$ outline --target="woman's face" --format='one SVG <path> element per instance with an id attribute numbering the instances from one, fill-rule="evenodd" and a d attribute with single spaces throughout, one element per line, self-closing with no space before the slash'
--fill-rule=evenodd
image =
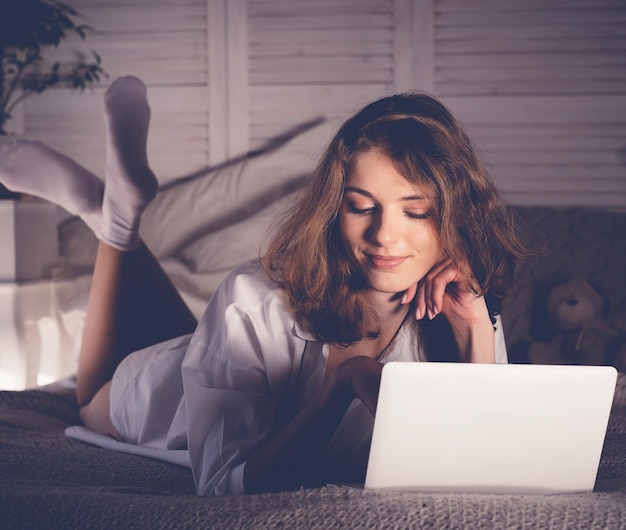
<path id="1" fill-rule="evenodd" d="M 432 215 L 432 205 L 423 188 L 405 179 L 397 170 L 389 157 L 374 149 L 356 155 L 347 178 L 339 218 L 341 236 L 347 255 L 372 290 L 388 293 L 400 293 L 423 278 L 428 271 L 443 258 L 443 246 Z"/>

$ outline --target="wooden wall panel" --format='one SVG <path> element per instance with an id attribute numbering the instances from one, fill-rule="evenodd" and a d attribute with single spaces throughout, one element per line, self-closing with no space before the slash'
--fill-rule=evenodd
<path id="1" fill-rule="evenodd" d="M 530 0 L 525 2 L 484 0 L 438 0 L 435 4 L 435 55 L 434 62 L 435 92 L 455 109 L 474 139 L 486 154 L 500 183 L 512 202 L 517 204 L 574 205 L 626 209 L 626 111 L 626 2 L 618 0 Z"/>
<path id="2" fill-rule="evenodd" d="M 149 97 L 152 110 L 152 117 L 148 143 L 149 162 L 162 183 L 191 173 L 207 165 L 207 126 L 205 120 L 207 112 L 207 91 L 203 88 L 149 86 Z M 38 139 L 76 160 L 95 173 L 103 177 L 106 139 L 101 111 L 101 99 L 104 89 L 98 89 L 91 92 L 77 95 L 58 90 L 51 90 L 27 101 L 25 113 L 25 137 Z"/>
<path id="3" fill-rule="evenodd" d="M 129 0 L 123 3 L 106 0 L 74 0 L 72 4 L 96 30 L 83 41 L 77 38 L 67 40 L 56 53 L 45 54 L 49 61 L 70 58 L 78 51 L 88 55 L 94 49 L 101 55 L 103 66 L 110 75 L 110 81 L 121 75 L 137 75 L 147 84 L 152 115 L 149 143 L 149 160 L 160 180 L 164 182 L 206 167 L 210 160 L 209 141 L 209 89 L 208 8 L 214 0 L 188 0 L 166 1 Z M 100 87 L 83 93 L 57 88 L 24 101 L 23 133 L 28 137 L 39 139 L 72 157 L 99 175 L 103 174 L 105 137 L 101 111 L 101 98 L 108 81 Z M 221 21 L 215 21 L 218 28 L 224 27 Z"/>
<path id="4" fill-rule="evenodd" d="M 394 34 L 394 51 L 395 55 L 394 88 L 396 92 L 404 92 L 417 89 L 430 93 L 434 93 L 435 56 L 434 49 L 434 0 L 394 0 L 395 29 Z"/>
<path id="5" fill-rule="evenodd" d="M 534 2 L 532 8 L 525 3 L 509 0 L 495 4 L 490 1 L 461 2 L 450 0 L 437 1 L 435 22 L 437 65 L 435 74 L 438 93 L 442 95 L 490 95 L 623 93 L 626 76 L 626 3 L 589 1 L 557 6 L 551 1 Z"/>
<path id="6" fill-rule="evenodd" d="M 73 0 L 73 4 L 98 31 L 83 41 L 70 42 L 49 59 L 70 56 L 71 50 L 98 51 L 112 77 L 131 73 L 142 77 L 148 85 L 153 114 L 149 148 L 150 160 L 163 182 L 258 148 L 318 116 L 345 117 L 370 100 L 396 91 L 425 90 L 439 96 L 455 110 L 489 160 L 505 192 L 514 203 L 604 206 L 617 209 L 626 205 L 626 1 L 620 0 L 325 0 Z M 104 161 L 104 138 L 100 109 L 102 88 L 80 94 L 59 88 L 26 100 L 12 124 L 28 136 L 44 140 L 101 175 Z"/>
<path id="7" fill-rule="evenodd" d="M 345 116 L 372 99 L 393 90 L 394 78 L 394 2 L 390 0 L 343 0 L 312 2 L 308 0 L 279 1 L 269 0 L 248 0 L 249 113 L 250 121 L 249 149 L 257 149 L 272 138 L 283 135 L 293 127 L 321 116 L 330 117 Z"/>

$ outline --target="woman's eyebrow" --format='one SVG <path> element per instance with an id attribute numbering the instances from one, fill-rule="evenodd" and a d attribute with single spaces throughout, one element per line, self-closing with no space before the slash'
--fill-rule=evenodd
<path id="1" fill-rule="evenodd" d="M 356 193 L 372 199 L 376 199 L 371 193 L 364 189 L 352 186 L 347 186 L 344 188 L 344 192 L 352 192 Z M 427 197 L 422 195 L 412 195 L 410 196 L 401 197 L 399 200 L 404 201 L 427 200 Z"/>

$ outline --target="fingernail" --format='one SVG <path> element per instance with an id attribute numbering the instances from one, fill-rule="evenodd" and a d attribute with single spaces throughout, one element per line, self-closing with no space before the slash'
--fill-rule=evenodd
<path id="1" fill-rule="evenodd" d="M 420 320 L 422 317 L 421 310 L 418 308 L 415 315 L 416 320 Z"/>
<path id="2" fill-rule="evenodd" d="M 401 305 L 403 305 L 407 303 L 408 298 L 408 294 L 405 293 L 402 297 L 401 301 Z"/>
<path id="3" fill-rule="evenodd" d="M 434 319 L 435 315 L 429 308 L 427 312 L 427 313 L 430 320 Z"/>

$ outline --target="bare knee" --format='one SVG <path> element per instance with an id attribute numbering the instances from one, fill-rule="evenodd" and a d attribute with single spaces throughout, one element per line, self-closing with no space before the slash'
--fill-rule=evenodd
<path id="1" fill-rule="evenodd" d="M 122 439 L 120 434 L 114 426 L 110 418 L 110 394 L 111 382 L 108 382 L 96 393 L 90 402 L 80 408 L 80 418 L 84 425 L 91 430 L 97 433 L 109 435 L 118 440 Z"/>

